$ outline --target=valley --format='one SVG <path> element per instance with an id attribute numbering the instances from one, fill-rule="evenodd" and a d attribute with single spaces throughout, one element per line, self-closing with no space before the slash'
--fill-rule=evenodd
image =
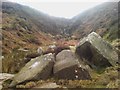
<path id="1" fill-rule="evenodd" d="M 79 43 L 81 39 L 88 36 L 90 33 L 95 32 L 103 38 L 104 41 L 108 43 L 119 52 L 120 48 L 120 42 L 119 35 L 120 33 L 118 28 L 119 16 L 119 7 L 118 2 L 112 2 L 104 3 L 89 10 L 85 11 L 82 13 L 70 19 L 53 17 L 27 6 L 21 5 L 16 3 L 6 2 L 2 2 L 2 37 L 0 41 L 3 44 L 0 44 L 2 48 L 2 72 L 4 73 L 15 74 L 19 73 L 22 68 L 30 61 L 31 61 L 31 57 L 38 57 L 42 54 L 38 53 L 38 48 L 42 48 L 42 51 L 45 55 L 49 53 L 58 54 L 63 50 L 69 49 L 73 52 L 75 53 L 76 47 Z M 118 76 L 118 65 L 114 66 L 107 67 L 106 69 L 94 70 L 93 68 L 91 71 L 91 65 L 88 69 L 88 70 L 92 79 L 92 80 L 59 80 L 54 79 L 54 77 L 51 77 L 47 80 L 40 80 L 28 82 L 26 82 L 22 84 L 15 86 L 18 88 L 27 88 L 42 87 L 41 84 L 43 84 L 43 87 L 46 87 L 46 82 L 51 84 L 47 86 L 52 85 L 58 88 L 77 88 L 75 87 L 82 88 L 114 88 L 118 87 L 118 83 L 119 81 L 117 76 Z M 6 84 L 5 82 L 5 86 L 7 86 Z"/>

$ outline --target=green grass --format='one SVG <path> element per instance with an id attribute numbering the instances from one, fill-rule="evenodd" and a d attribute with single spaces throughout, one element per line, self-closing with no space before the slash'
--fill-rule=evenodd
<path id="1" fill-rule="evenodd" d="M 17 49 L 20 47 L 15 47 L 17 48 L 14 48 L 10 54 L 5 55 L 5 58 L 3 60 L 3 72 L 10 73 L 17 73 L 25 64 L 24 57 L 28 54 L 30 54 L 36 51 L 32 50 L 31 50 L 27 52 L 21 51 Z"/>
<path id="2" fill-rule="evenodd" d="M 115 25 L 111 26 L 109 30 L 104 34 L 103 38 L 108 41 L 111 42 L 112 42 L 117 39 L 119 39 L 118 35 L 120 35 L 118 28 L 118 24 L 116 23 Z"/>

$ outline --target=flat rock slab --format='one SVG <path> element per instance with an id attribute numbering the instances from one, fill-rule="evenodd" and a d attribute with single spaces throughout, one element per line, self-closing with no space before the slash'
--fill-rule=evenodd
<path id="1" fill-rule="evenodd" d="M 2 83 L 6 80 L 11 78 L 15 76 L 12 74 L 4 73 L 0 73 L 0 90 L 2 89 Z"/>
<path id="2" fill-rule="evenodd" d="M 67 79 L 72 80 L 79 79 L 77 80 L 81 79 L 79 80 L 83 79 L 81 80 L 85 79 L 83 80 L 88 79 L 90 79 L 91 78 L 88 72 L 83 66 L 83 65 L 80 64 L 77 58 L 73 52 L 69 50 L 63 50 L 63 51 L 59 53 L 56 57 L 56 63 L 54 64 L 54 68 L 53 73 L 54 71 L 54 76 L 59 79 Z"/>
<path id="3" fill-rule="evenodd" d="M 54 64 L 54 55 L 50 53 L 51 54 L 48 54 L 38 57 L 34 59 L 33 59 L 24 66 L 18 74 L 16 74 L 12 81 L 10 85 L 10 87 L 13 87 L 18 84 L 23 82 L 31 80 L 35 80 L 46 79 L 51 75 L 53 66 Z"/>
<path id="4" fill-rule="evenodd" d="M 107 42 L 102 39 L 97 33 L 93 32 L 86 37 L 81 40 L 80 41 L 76 48 L 76 49 L 75 53 L 83 60 L 84 60 L 94 68 L 98 68 L 105 67 L 113 65 L 114 66 L 117 64 L 118 60 L 118 55 L 114 48 Z"/>

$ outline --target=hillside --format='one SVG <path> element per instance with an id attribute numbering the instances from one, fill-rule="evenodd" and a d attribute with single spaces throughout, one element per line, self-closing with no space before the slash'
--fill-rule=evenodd
<path id="1" fill-rule="evenodd" d="M 120 40 L 118 36 L 120 33 L 118 32 L 119 16 L 119 7 L 118 3 L 112 2 L 102 4 L 88 10 L 87 10 L 71 19 L 59 18 L 51 16 L 36 10 L 30 7 L 22 5 L 16 3 L 6 2 L 2 2 L 2 32 L 0 41 L 0 45 L 2 48 L 2 54 L 0 62 L 1 67 L 0 68 L 0 72 L 3 72 L 2 74 L 0 73 L 0 89 L 3 88 L 14 87 L 15 89 L 20 88 L 118 88 L 120 81 L 118 78 L 118 71 L 120 70 L 119 65 L 120 62 L 118 61 L 120 45 Z M 116 46 L 118 50 L 114 48 Z"/>
<path id="2" fill-rule="evenodd" d="M 43 47 L 44 49 L 48 47 L 50 45 L 55 43 L 60 44 L 65 44 L 72 45 L 72 46 L 76 45 L 81 38 L 85 36 L 94 31 L 101 35 L 103 38 L 111 43 L 115 46 L 120 47 L 120 41 L 118 37 L 118 3 L 112 2 L 99 5 L 80 14 L 76 16 L 71 19 L 59 18 L 51 16 L 50 16 L 27 6 L 22 5 L 15 3 L 7 2 L 3 2 L 2 5 L 2 54 L 5 58 L 3 64 L 5 63 L 4 70 L 2 71 L 9 72 L 18 72 L 20 66 L 24 66 L 24 57 L 28 54 L 35 52 L 39 46 Z M 28 52 L 18 51 L 22 49 L 28 50 Z M 12 65 L 13 67 L 10 66 Z M 14 69 L 16 70 L 11 70 Z"/>
<path id="3" fill-rule="evenodd" d="M 93 8 L 89 10 L 88 10 L 81 14 L 76 16 L 73 18 L 72 19 L 73 23 L 71 24 L 69 29 L 67 30 L 71 33 L 70 34 L 77 36 L 79 38 L 80 38 L 87 35 L 91 32 L 94 31 L 98 33 L 102 36 L 109 41 L 112 41 L 118 38 L 118 3 L 116 2 L 106 2 L 108 3 L 104 3 Z"/>
<path id="4" fill-rule="evenodd" d="M 55 42 L 55 39 L 53 35 L 59 36 L 58 34 L 63 34 L 63 28 L 65 28 L 69 22 L 68 21 L 68 20 L 62 18 L 58 18 L 52 17 L 50 16 L 33 9 L 27 6 L 25 6 L 15 3 L 7 2 L 3 2 L 2 5 L 2 54 L 5 58 L 4 59 L 3 65 L 4 63 L 6 64 L 4 67 L 3 71 L 8 72 L 15 72 L 15 71 L 17 69 L 18 71 L 17 67 L 24 66 L 24 57 L 28 54 L 35 52 L 36 53 L 38 47 L 40 46 L 44 48 L 45 48 L 54 42 Z M 20 66 L 18 66 L 18 63 L 20 63 Z M 23 52 L 25 51 L 29 51 L 27 52 Z M 13 67 L 11 67 L 11 63 L 12 65 Z M 11 69 L 14 68 L 15 70 L 14 70 Z M 22 49 L 23 51 L 21 51 Z"/>
<path id="5" fill-rule="evenodd" d="M 51 37 L 59 35 L 65 36 L 67 35 L 71 37 L 72 36 L 74 36 L 79 39 L 87 35 L 91 32 L 94 31 L 98 33 L 106 39 L 111 42 L 114 40 L 116 40 L 118 37 L 118 3 L 112 2 L 102 4 L 84 12 L 81 14 L 76 16 L 71 19 L 67 19 L 54 17 L 48 15 L 33 9 L 27 6 L 20 5 L 15 3 L 5 2 L 3 2 L 2 9 L 3 15 L 2 20 L 3 18 L 3 23 L 2 27 L 3 31 L 3 35 L 5 35 L 7 36 L 4 36 L 3 40 L 11 35 L 13 36 L 13 43 L 17 43 L 16 45 L 17 45 L 19 40 L 20 40 L 21 43 L 27 43 L 25 42 L 36 44 L 38 45 L 43 44 L 42 40 L 47 42 L 48 41 L 43 39 L 48 39 L 48 36 L 52 36 Z M 43 35 L 35 35 L 38 34 L 38 32 Z M 33 40 L 34 36 L 35 38 L 37 39 Z M 14 39 L 18 39 L 18 41 L 14 40 Z M 10 35 L 8 36 L 8 32 Z M 8 45 L 3 45 L 6 46 Z M 34 31 L 34 35 L 33 34 Z"/>
<path id="6" fill-rule="evenodd" d="M 30 47 L 32 46 L 38 46 L 43 44 L 43 45 L 51 43 L 51 41 L 53 41 L 50 35 L 49 35 L 44 32 L 50 32 L 52 28 L 56 26 L 50 25 L 55 21 L 50 18 L 49 16 L 36 11 L 36 10 L 30 8 L 26 6 L 24 6 L 14 3 L 7 2 L 3 2 L 2 7 L 2 14 L 3 23 L 2 21 L 3 39 L 3 54 L 7 52 L 8 54 L 10 49 L 11 50 L 15 48 L 26 47 L 27 45 L 27 48 L 29 43 Z M 53 33 L 57 33 L 56 31 L 54 32 L 55 28 L 53 31 Z M 46 22 L 46 26 L 44 25 Z"/>

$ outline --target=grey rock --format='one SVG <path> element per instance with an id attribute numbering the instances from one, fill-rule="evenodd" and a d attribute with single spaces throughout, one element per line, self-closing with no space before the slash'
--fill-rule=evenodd
<path id="1" fill-rule="evenodd" d="M 3 84 L 2 86 L 3 82 L 7 80 L 12 78 L 13 77 L 15 76 L 12 74 L 4 73 L 0 73 L 0 90 L 2 90 L 3 86 Z"/>
<path id="2" fill-rule="evenodd" d="M 50 45 L 49 44 L 48 49 L 54 49 L 58 46 L 54 45 Z"/>
<path id="3" fill-rule="evenodd" d="M 26 52 L 30 51 L 28 49 L 24 48 L 20 48 L 17 50 L 21 51 Z"/>
<path id="4" fill-rule="evenodd" d="M 83 64 L 82 66 L 81 63 L 80 64 L 77 58 L 73 52 L 69 50 L 64 50 L 60 52 L 56 57 L 56 63 L 54 64 L 54 68 L 53 73 L 54 71 L 54 76 L 59 79 L 66 79 L 73 80 L 77 79 L 78 80 L 82 79 L 83 80 L 87 79 L 91 79 L 91 78 L 88 72 L 85 68 Z"/>
<path id="5" fill-rule="evenodd" d="M 38 54 L 42 55 L 43 53 L 43 48 L 42 47 L 38 47 L 37 52 Z"/>
<path id="6" fill-rule="evenodd" d="M 117 64 L 118 60 L 118 55 L 114 48 L 107 42 L 102 39 L 97 33 L 93 32 L 86 37 L 81 40 L 80 41 L 76 48 L 76 51 L 75 51 L 78 56 L 83 60 L 87 62 L 88 64 L 94 68 L 101 68 L 113 65 L 114 66 Z"/>
<path id="7" fill-rule="evenodd" d="M 46 79 L 51 75 L 53 66 L 54 64 L 54 55 L 50 53 L 51 54 L 47 54 L 43 56 L 38 57 L 34 59 L 33 59 L 24 66 L 18 74 L 16 74 L 11 83 L 11 84 L 8 86 L 13 87 L 18 84 L 23 82 L 31 80 L 35 80 Z"/>

